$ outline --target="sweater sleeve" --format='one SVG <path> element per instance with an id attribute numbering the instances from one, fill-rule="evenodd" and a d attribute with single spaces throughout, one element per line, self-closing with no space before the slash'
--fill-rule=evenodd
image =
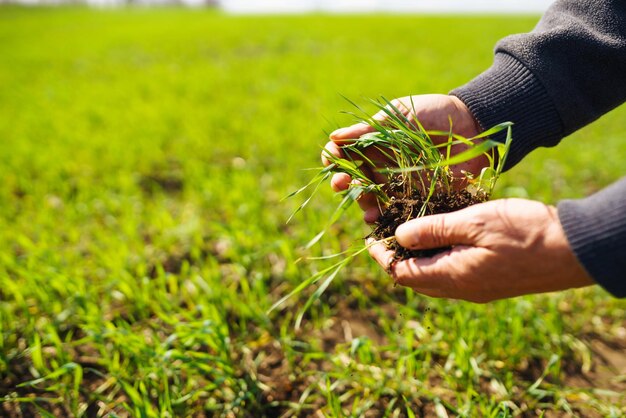
<path id="1" fill-rule="evenodd" d="M 609 292 L 618 297 L 626 297 L 626 253 L 624 248 L 626 241 L 626 176 L 619 181 L 591 196 L 580 200 L 565 200 L 560 202 L 558 206 L 559 219 L 574 252 L 592 278 Z"/>
<path id="2" fill-rule="evenodd" d="M 483 129 L 505 121 L 513 121 L 513 140 L 506 168 L 513 166 L 534 149 L 541 146 L 554 146 L 564 137 L 590 123 L 626 100 L 626 0 L 556 0 L 531 33 L 514 35 L 504 38 L 496 45 L 494 62 L 492 67 L 465 85 L 450 92 L 465 103 Z"/>
<path id="3" fill-rule="evenodd" d="M 600 117 L 626 100 L 626 0 L 557 0 L 546 13 L 532 32 L 506 37 L 496 45 L 494 61 L 492 67 L 465 85 L 450 92 L 466 104 L 483 129 L 505 121 L 513 121 L 513 140 L 505 169 L 512 167 L 535 148 L 542 146 L 554 146 L 563 138 Z M 571 247 L 579 260 L 593 279 L 615 296 L 626 298 L 626 177 L 600 192 L 582 200 L 564 200 L 558 204 L 559 218 Z"/>

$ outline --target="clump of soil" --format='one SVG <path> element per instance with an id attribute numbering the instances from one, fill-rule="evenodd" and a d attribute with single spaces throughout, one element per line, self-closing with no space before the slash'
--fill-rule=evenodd
<path id="1" fill-rule="evenodd" d="M 420 190 L 414 190 L 409 197 L 392 197 L 390 203 L 385 209 L 375 224 L 375 228 L 369 236 L 377 240 L 393 237 L 396 229 L 399 225 L 417 217 L 424 203 L 426 197 Z M 447 213 L 462 209 L 471 205 L 484 202 L 487 197 L 479 194 L 475 195 L 464 189 L 462 190 L 433 194 L 426 205 L 425 215 Z M 449 249 L 451 247 L 420 250 L 410 250 L 399 245 L 394 238 L 386 242 L 387 248 L 395 252 L 394 259 L 398 261 L 416 257 L 431 257 Z"/>

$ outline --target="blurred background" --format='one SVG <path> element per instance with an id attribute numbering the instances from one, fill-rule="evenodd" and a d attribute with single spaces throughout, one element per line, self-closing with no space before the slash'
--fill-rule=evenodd
<path id="1" fill-rule="evenodd" d="M 341 200 L 323 183 L 309 206 L 285 223 L 305 198 L 283 198 L 309 181 L 330 131 L 355 121 L 353 101 L 369 113 L 374 110 L 367 99 L 451 91 L 491 66 L 495 42 L 510 34 L 531 31 L 547 1 L 277 1 L 165 2 L 154 8 L 134 2 L 90 3 L 108 7 L 86 7 L 80 2 L 0 5 L 0 416 L 283 417 L 309 416 L 468 417 L 620 417 L 626 415 L 626 304 L 596 287 L 481 304 L 428 298 L 398 286 L 365 254 L 353 260 L 306 311 L 301 329 L 294 329 L 294 320 L 322 282 L 311 284 L 270 313 L 270 306 L 338 259 L 314 259 L 360 248 L 370 230 L 357 207 L 350 208 L 313 249 L 303 246 L 323 228 Z M 550 203 L 591 194 L 623 176 L 626 157 L 626 108 L 622 106 L 551 149 L 538 149 L 500 178 L 493 197 L 527 197 Z"/>
<path id="2" fill-rule="evenodd" d="M 350 13 L 369 13 L 373 12 L 422 13 L 426 12 L 435 13 L 447 12 L 452 13 L 470 12 L 477 13 L 541 13 L 547 8 L 551 0 L 478 0 L 472 1 L 458 0 L 311 0 L 0 0 L 0 4 L 9 3 L 37 5 L 46 4 L 88 4 L 96 6 L 115 6 L 128 4 L 141 5 L 181 5 L 195 7 L 216 7 L 231 13 L 296 13 L 319 12 Z"/>

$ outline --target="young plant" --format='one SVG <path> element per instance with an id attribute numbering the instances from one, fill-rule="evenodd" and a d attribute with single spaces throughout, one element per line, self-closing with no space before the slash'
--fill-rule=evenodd
<path id="1" fill-rule="evenodd" d="M 400 224 L 412 219 L 432 214 L 450 212 L 488 200 L 504 165 L 512 138 L 510 122 L 501 123 L 471 138 L 466 138 L 452 132 L 452 121 L 448 131 L 427 131 L 418 120 L 411 120 L 392 103 L 384 99 L 371 102 L 388 117 L 382 122 L 367 116 L 358 118 L 374 128 L 375 132 L 366 134 L 342 146 L 343 158 L 328 153 L 324 154 L 331 164 L 318 170 L 309 183 L 287 197 L 292 197 L 312 188 L 312 192 L 297 209 L 294 214 L 301 210 L 309 203 L 321 184 L 325 182 L 335 173 L 347 173 L 353 180 L 348 189 L 341 192 L 343 198 L 329 219 L 325 227 L 306 245 L 306 249 L 315 244 L 350 205 L 369 192 L 376 196 L 381 214 L 370 236 L 378 242 L 384 242 L 388 248 L 394 250 L 396 259 L 430 256 L 446 249 L 422 251 L 410 251 L 398 245 L 394 237 L 395 230 Z M 340 261 L 310 277 L 273 305 L 270 311 L 280 306 L 290 297 L 299 293 L 310 285 L 325 279 L 307 301 L 296 320 L 296 329 L 300 324 L 304 313 L 322 294 L 341 270 L 355 257 L 369 247 L 365 246 L 359 249 L 321 258 L 343 257 Z M 484 155 L 488 163 L 477 175 L 465 172 L 455 174 L 451 167 Z M 365 173 L 373 171 L 383 174 L 387 180 L 383 183 L 377 183 Z M 506 128 L 507 134 L 504 144 L 488 138 Z M 454 154 L 453 149 L 458 146 L 465 147 L 462 152 Z M 363 115 L 367 114 L 357 106 L 352 103 Z M 372 155 L 378 156 L 374 161 Z"/>

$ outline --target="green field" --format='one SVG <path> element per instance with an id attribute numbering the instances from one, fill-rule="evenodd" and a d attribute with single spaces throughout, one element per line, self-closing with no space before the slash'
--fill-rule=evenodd
<path id="1" fill-rule="evenodd" d="M 294 330 L 294 318 L 315 286 L 268 315 L 267 309 L 299 283 L 332 262 L 295 260 L 357 247 L 368 232 L 357 208 L 352 208 L 317 246 L 306 252 L 302 246 L 321 229 L 339 201 L 327 188 L 288 225 L 284 222 L 301 200 L 280 200 L 308 180 L 329 131 L 352 122 L 345 96 L 367 106 L 366 98 L 449 91 L 491 65 L 493 44 L 504 35 L 531 30 L 538 17 L 303 16 L 299 17 L 231 17 L 207 10 L 153 9 L 107 10 L 0 8 L 0 416 L 392 416 L 626 416 L 626 304 L 598 288 L 520 298 L 483 305 L 427 298 L 395 286 L 365 254 L 343 271 L 305 317 L 301 330 Z M 500 179 L 495 197 L 525 196 L 550 202 L 590 194 L 622 176 L 626 157 L 626 107 L 622 107 L 552 149 L 538 150 Z"/>

